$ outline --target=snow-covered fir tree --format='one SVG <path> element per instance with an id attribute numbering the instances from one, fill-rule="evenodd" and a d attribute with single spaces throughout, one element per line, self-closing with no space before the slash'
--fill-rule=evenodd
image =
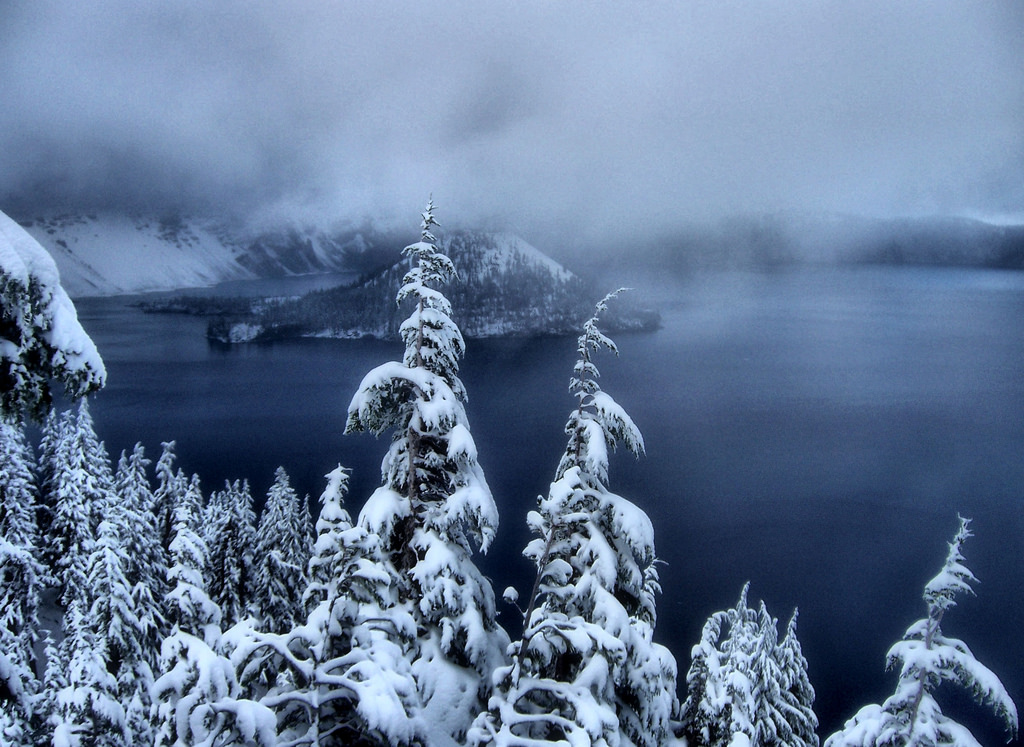
<path id="1" fill-rule="evenodd" d="M 51 409 L 43 421 L 37 451 L 36 471 L 38 491 L 37 495 L 36 516 L 41 542 L 41 556 L 48 567 L 52 567 L 54 559 L 50 553 L 51 546 L 48 540 L 53 519 L 55 507 L 53 501 L 55 496 L 54 477 L 57 444 L 63 439 L 62 430 L 67 427 L 71 417 L 69 412 L 60 413 L 55 409 Z"/>
<path id="2" fill-rule="evenodd" d="M 150 705 L 150 689 L 153 683 L 159 637 L 157 603 L 148 587 L 141 583 L 131 583 L 127 574 L 133 563 L 131 557 L 136 546 L 123 542 L 129 509 L 122 501 L 114 501 L 107 508 L 107 516 L 100 524 L 95 548 L 89 559 L 88 578 L 92 599 L 91 605 L 82 623 L 89 627 L 96 650 L 103 661 L 105 671 L 115 678 L 115 694 L 124 712 L 132 714 L 132 723 L 123 722 L 124 738 L 118 744 L 149 744 L 153 739 L 147 717 Z"/>
<path id="3" fill-rule="evenodd" d="M 167 595 L 166 605 L 168 621 L 172 628 L 188 634 L 213 641 L 219 636 L 221 612 L 218 606 L 210 599 L 204 574 L 206 570 L 208 549 L 200 533 L 203 497 L 199 477 L 194 474 L 189 485 L 176 504 L 174 512 L 173 536 L 170 546 L 170 565 L 168 569 L 168 583 L 170 590 Z"/>
<path id="4" fill-rule="evenodd" d="M 162 451 L 155 467 L 157 485 L 153 493 L 152 513 L 161 546 L 167 551 L 175 533 L 175 507 L 181 499 L 188 488 L 189 480 L 181 470 L 174 470 L 176 441 L 170 441 L 161 443 Z"/>
<path id="5" fill-rule="evenodd" d="M 49 578 L 40 556 L 40 541 L 36 520 L 36 485 L 32 467 L 32 457 L 21 426 L 9 417 L 0 416 L 0 693 L 0 742 L 13 747 L 27 747 L 32 744 L 31 721 L 39 685 L 36 675 L 35 647 L 39 639 L 39 611 L 40 593 Z"/>
<path id="6" fill-rule="evenodd" d="M 691 743 L 703 745 L 729 745 L 735 733 L 752 739 L 754 717 L 753 694 L 756 683 L 753 668 L 754 651 L 757 641 L 756 613 L 747 606 L 748 585 L 744 585 L 737 606 L 725 611 L 717 612 L 710 616 L 703 628 L 700 642 L 691 650 L 691 665 L 687 675 L 687 697 L 681 709 L 682 723 Z"/>
<path id="7" fill-rule="evenodd" d="M 130 587 L 142 586 L 158 601 L 163 599 L 167 591 L 167 573 L 168 555 L 159 535 L 154 510 L 155 500 L 146 471 L 150 463 L 141 444 L 136 444 L 130 455 L 122 451 L 114 477 L 114 492 L 118 499 L 123 515 L 123 527 L 121 533 L 121 546 L 132 549 L 127 558 L 125 575 Z M 154 620 L 158 626 L 158 630 L 164 631 L 164 622 L 161 614 L 155 613 Z"/>
<path id="8" fill-rule="evenodd" d="M 808 664 L 796 634 L 798 613 L 795 609 L 786 627 L 785 635 L 774 651 L 773 659 L 778 669 L 777 681 L 780 702 L 779 712 L 783 714 L 785 722 L 792 734 L 784 744 L 818 745 L 819 741 L 816 733 L 818 721 L 813 709 L 815 692 L 808 676 Z M 783 737 L 788 733 L 785 728 L 776 727 L 778 734 Z"/>
<path id="9" fill-rule="evenodd" d="M 56 265 L 46 250 L 11 218 L 0 212 L 0 415 L 42 417 L 51 406 L 53 381 L 61 384 L 68 397 L 78 398 L 102 387 L 105 382 L 105 369 L 93 342 L 81 327 L 73 304 L 62 287 Z"/>
<path id="10" fill-rule="evenodd" d="M 548 494 L 527 519 L 536 537 L 524 552 L 537 565 L 537 579 L 525 609 L 523 638 L 513 646 L 513 663 L 495 673 L 496 692 L 470 732 L 471 745 L 539 745 L 545 743 L 604 746 L 627 745 L 654 747 L 671 739 L 670 722 L 675 706 L 676 663 L 669 651 L 652 641 L 655 624 L 655 595 L 659 590 L 653 531 L 649 517 L 637 506 L 607 489 L 608 450 L 619 442 L 638 456 L 643 450 L 643 437 L 625 411 L 599 388 L 592 356 L 599 348 L 618 349 L 596 326 L 612 294 L 600 302 L 593 317 L 586 322 L 578 343 L 579 357 L 569 386 L 578 403 L 565 426 L 569 439 Z"/>
<path id="11" fill-rule="evenodd" d="M 462 334 L 450 315 L 450 303 L 437 288 L 456 273 L 451 261 L 438 247 L 432 231 L 436 226 L 431 202 L 422 216 L 421 239 L 404 250 L 411 263 L 396 300 L 411 305 L 411 313 L 400 329 L 406 348 L 402 362 L 388 362 L 367 373 L 349 407 L 346 432 L 367 431 L 378 435 L 393 430 L 392 444 L 382 463 L 383 484 L 367 501 L 360 515 L 360 524 L 382 538 L 384 556 L 402 603 L 409 605 L 419 633 L 412 655 L 412 667 L 422 702 L 424 721 L 438 733 L 459 741 L 486 701 L 492 670 L 503 661 L 507 636 L 496 622 L 493 589 L 471 559 L 474 547 L 486 552 L 499 523 L 496 507 L 480 466 L 464 408 L 465 390 L 456 373 L 465 348 Z"/>
<path id="12" fill-rule="evenodd" d="M 321 510 L 317 525 L 318 536 L 309 565 L 309 582 L 303 597 L 310 611 L 303 623 L 284 635 L 235 628 L 232 646 L 242 682 L 261 703 L 276 713 L 279 743 L 294 746 L 326 747 L 337 744 L 356 746 L 381 745 L 397 746 L 423 743 L 423 728 L 417 712 L 419 701 L 407 653 L 416 636 L 416 627 L 407 605 L 399 604 L 392 574 L 386 571 L 378 537 L 352 522 L 344 504 L 349 473 L 340 466 L 327 476 L 328 484 L 321 497 Z"/>
<path id="13" fill-rule="evenodd" d="M 153 693 L 157 703 L 154 747 L 279 747 L 275 734 L 275 718 L 273 712 L 258 703 L 243 697 L 231 661 L 202 639 L 179 631 L 165 640 L 161 657 L 167 670 L 155 683 Z"/>
<path id="14" fill-rule="evenodd" d="M 303 608 L 300 592 L 307 584 L 307 568 L 310 557 L 310 539 L 306 519 L 308 512 L 304 511 L 283 467 L 279 467 L 275 474 L 275 481 L 269 490 L 256 535 L 251 606 L 254 614 L 260 621 L 260 629 L 268 632 L 281 633 L 291 629 L 302 616 Z"/>
<path id="15" fill-rule="evenodd" d="M 42 703 L 45 722 L 37 743 L 50 744 L 54 747 L 124 747 L 129 744 L 125 730 L 125 711 L 118 697 L 117 678 L 107 669 L 105 641 L 98 639 L 83 610 L 83 599 L 72 597 L 64 614 L 64 637 L 59 645 L 47 648 L 46 686 Z"/>
<path id="16" fill-rule="evenodd" d="M 935 697 L 936 688 L 943 682 L 958 684 L 965 689 L 981 704 L 989 706 L 1002 721 L 1012 739 L 1017 734 L 1018 718 L 1016 707 L 996 675 L 977 660 L 963 641 L 945 636 L 940 627 L 946 612 L 956 605 L 955 598 L 960 593 L 974 593 L 971 584 L 977 580 L 964 563 L 961 546 L 971 535 L 968 519 L 960 518 L 959 528 L 949 548 L 946 560 L 939 574 L 926 584 L 923 595 L 928 615 L 910 625 L 902 640 L 891 647 L 887 655 L 887 668 L 900 671 L 895 692 L 884 703 L 865 706 L 838 732 L 826 739 L 824 747 L 935 747 L 939 745 L 955 745 L 959 747 L 981 747 L 967 728 L 943 713 Z"/>
<path id="17" fill-rule="evenodd" d="M 61 593 L 61 603 L 67 609 L 72 598 L 82 599 L 84 611 L 90 606 L 92 595 L 88 587 L 86 566 L 95 544 L 96 530 L 107 507 L 112 502 L 113 476 L 106 450 L 97 438 L 86 400 L 81 400 L 76 415 L 69 410 L 63 416 L 53 458 L 49 500 L 53 507 L 53 514 L 49 529 L 47 548 Z"/>
<path id="18" fill-rule="evenodd" d="M 204 515 L 204 530 L 207 547 L 207 586 L 211 598 L 221 611 L 223 627 L 228 628 L 247 615 L 253 587 L 253 565 L 256 542 L 255 514 L 251 492 L 247 481 L 235 481 L 211 496 Z"/>
<path id="19" fill-rule="evenodd" d="M 763 602 L 756 611 L 747 605 L 748 585 L 744 585 L 736 607 L 712 614 L 703 628 L 701 640 L 691 651 L 692 662 L 687 677 L 687 696 L 682 708 L 681 722 L 689 744 L 719 747 L 747 744 L 757 747 L 818 747 L 817 720 L 812 709 L 814 693 L 807 676 L 807 664 L 796 638 L 796 613 L 792 616 L 782 643 L 778 637 L 777 620 L 769 614 Z"/>
<path id="20" fill-rule="evenodd" d="M 172 630 L 162 645 L 159 666 L 161 672 L 152 689 L 154 705 L 151 713 L 155 747 L 210 747 L 226 745 L 275 745 L 273 713 L 243 697 L 230 661 L 221 651 L 221 611 L 208 594 L 203 572 L 207 565 L 207 548 L 199 532 L 202 513 L 202 494 L 197 476 L 193 476 L 188 488 L 174 509 L 174 535 L 170 546 L 171 564 L 168 574 L 172 589 L 168 596 Z"/>

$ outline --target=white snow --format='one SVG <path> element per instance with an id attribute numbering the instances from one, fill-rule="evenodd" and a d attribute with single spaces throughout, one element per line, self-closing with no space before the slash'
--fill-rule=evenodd
<path id="1" fill-rule="evenodd" d="M 510 233 L 477 234 L 480 259 L 478 277 L 461 279 L 471 282 L 481 280 L 487 277 L 503 274 L 510 270 L 514 261 L 520 259 L 529 265 L 541 266 L 547 269 L 553 277 L 561 281 L 570 281 L 575 275 L 556 261 L 518 236 Z M 481 236 L 486 241 L 478 241 Z"/>
<path id="2" fill-rule="evenodd" d="M 106 375 L 102 360 L 93 342 L 79 322 L 75 307 L 61 283 L 61 276 L 52 257 L 31 235 L 5 214 L 0 211 L 0 270 L 27 286 L 31 277 L 35 278 L 43 288 L 45 305 L 43 312 L 49 319 L 50 328 L 45 334 L 71 371 L 75 372 L 91 370 L 94 378 L 102 385 Z M 10 353 L 11 344 L 4 346 L 4 354 Z"/>
<path id="3" fill-rule="evenodd" d="M 179 229 L 170 234 L 159 220 L 112 214 L 102 215 L 53 217 L 35 221 L 25 230 L 50 251 L 60 270 L 68 293 L 75 297 L 107 295 L 210 285 L 227 280 L 250 278 L 254 275 L 237 262 L 233 248 L 218 237 L 212 229 L 193 221 L 184 221 Z"/>

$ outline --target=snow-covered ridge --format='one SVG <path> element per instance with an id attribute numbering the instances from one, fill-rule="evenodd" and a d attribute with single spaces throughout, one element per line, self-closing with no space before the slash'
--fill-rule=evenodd
<path id="1" fill-rule="evenodd" d="M 337 271 L 360 266 L 360 259 L 374 253 L 382 238 L 350 226 L 331 231 L 292 223 L 257 230 L 211 220 L 174 215 L 161 217 L 149 215 L 63 213 L 21 219 L 22 227 L 47 249 L 58 265 L 65 289 L 74 297 L 110 295 L 205 286 L 231 280 Z"/>
<path id="2" fill-rule="evenodd" d="M 208 285 L 226 280 L 254 277 L 252 273 L 239 264 L 233 248 L 207 227 L 185 221 L 158 220 L 122 215 L 80 215 L 67 214 L 22 222 L 25 229 L 49 251 L 57 263 L 67 291 L 73 296 L 106 295 Z"/>

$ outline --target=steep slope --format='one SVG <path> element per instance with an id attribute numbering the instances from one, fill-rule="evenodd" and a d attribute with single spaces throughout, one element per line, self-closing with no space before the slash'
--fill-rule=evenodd
<path id="1" fill-rule="evenodd" d="M 576 330 L 598 294 L 570 271 L 515 235 L 470 232 L 450 234 L 444 244 L 457 269 L 458 278 L 444 288 L 453 308 L 453 314 L 467 338 L 515 335 L 565 334 Z M 225 342 L 239 342 L 303 336 L 397 338 L 400 322 L 409 313 L 395 304 L 395 297 L 406 270 L 406 262 L 400 261 L 355 285 L 313 292 L 299 298 L 264 304 L 250 315 L 233 319 L 219 319 L 210 325 L 210 337 Z M 616 329 L 657 327 L 658 315 L 623 306 L 611 323 Z"/>
<path id="2" fill-rule="evenodd" d="M 209 229 L 178 218 L 156 219 L 138 216 L 61 214 L 53 216 L 41 216 L 22 222 L 23 227 L 50 251 L 58 265 L 65 286 L 71 296 L 107 295 L 174 288 L 203 286 L 226 280 L 254 277 L 252 273 L 237 262 L 232 248 Z"/>
<path id="3" fill-rule="evenodd" d="M 59 268 L 64 285 L 72 297 L 121 294 L 205 286 L 231 280 L 325 272 L 354 269 L 363 270 L 376 265 L 379 247 L 388 245 L 388 238 L 367 228 L 345 227 L 330 231 L 291 223 L 264 230 L 175 215 L 159 217 L 145 215 L 64 213 L 21 218 L 20 224 L 52 254 Z"/>

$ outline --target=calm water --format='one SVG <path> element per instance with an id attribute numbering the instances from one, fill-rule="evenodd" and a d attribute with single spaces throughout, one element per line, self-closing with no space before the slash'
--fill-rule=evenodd
<path id="1" fill-rule="evenodd" d="M 703 276 L 671 290 L 662 331 L 617 337 L 622 356 L 600 358 L 603 385 L 632 415 L 648 441 L 646 459 L 619 455 L 612 464 L 610 488 L 644 506 L 654 521 L 663 568 L 658 638 L 672 649 L 683 671 L 706 616 L 733 604 L 744 581 L 751 580 L 751 600 L 763 599 L 782 625 L 799 605 L 799 633 L 818 695 L 816 707 L 826 736 L 862 705 L 890 695 L 895 678 L 884 670 L 885 651 L 924 610 L 920 590 L 940 567 L 959 512 L 975 520 L 965 556 L 981 583 L 943 622 L 946 634 L 963 637 L 981 661 L 996 671 L 1024 711 L 1024 389 L 1024 275 L 999 272 L 870 268 Z M 355 510 L 377 484 L 386 441 L 342 434 L 348 401 L 368 369 L 402 355 L 399 345 L 378 342 L 313 340 L 226 349 L 206 343 L 203 319 L 142 315 L 122 299 L 80 300 L 79 315 L 106 360 L 110 384 L 92 405 L 98 429 L 113 455 L 141 440 L 155 460 L 162 440 L 177 439 L 181 466 L 200 474 L 208 491 L 238 477 L 248 477 L 257 493 L 266 492 L 277 464 L 285 465 L 299 490 L 318 496 L 326 473 L 340 462 L 355 469 L 349 505 Z M 530 570 L 519 554 L 526 541 L 525 514 L 546 489 L 563 445 L 562 425 L 573 403 L 566 390 L 576 347 L 573 339 L 470 341 L 463 369 L 471 425 L 503 522 L 498 542 L 482 564 L 499 593 L 508 583 L 527 591 Z M 995 717 L 967 708 L 961 715 L 983 743 L 1003 743 Z M 508 615 L 503 620 L 514 634 L 517 621 Z"/>

